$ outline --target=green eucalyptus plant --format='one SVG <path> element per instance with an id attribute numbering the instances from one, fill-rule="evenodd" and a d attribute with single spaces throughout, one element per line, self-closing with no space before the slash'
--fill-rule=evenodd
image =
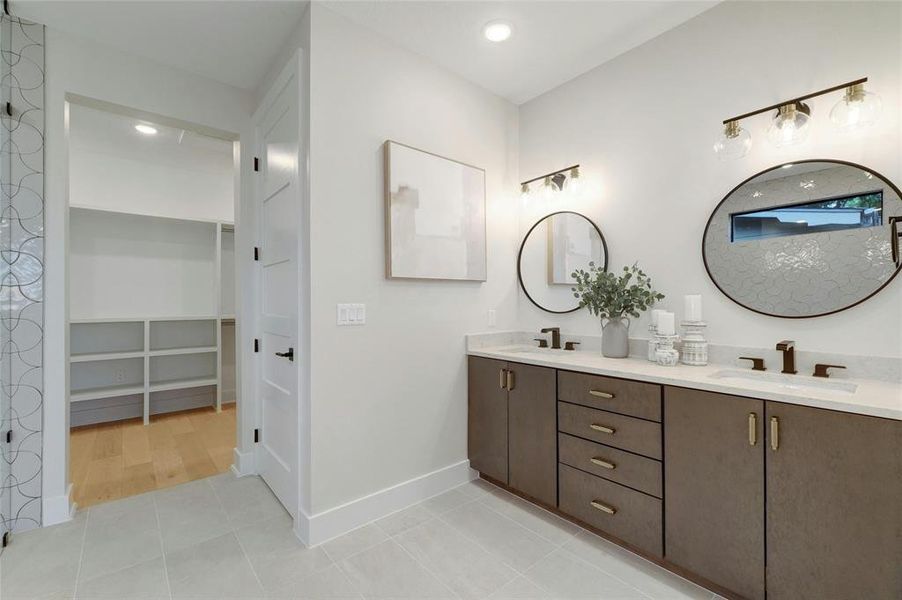
<path id="1" fill-rule="evenodd" d="M 594 262 L 589 262 L 589 271 L 579 269 L 571 275 L 576 281 L 576 286 L 572 288 L 575 297 L 579 299 L 579 306 L 587 308 L 590 313 L 602 319 L 616 319 L 630 316 L 637 318 L 657 301 L 666 297 L 653 289 L 651 279 L 635 263 L 630 267 L 624 266 L 622 273 L 618 276 L 597 266 Z"/>

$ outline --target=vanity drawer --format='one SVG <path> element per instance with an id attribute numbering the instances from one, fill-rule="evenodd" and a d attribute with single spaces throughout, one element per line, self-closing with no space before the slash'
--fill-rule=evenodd
<path id="1" fill-rule="evenodd" d="M 658 461 L 562 433 L 558 437 L 559 461 L 568 465 L 660 498 L 662 498 L 662 464 Z"/>
<path id="2" fill-rule="evenodd" d="M 660 422 L 661 418 L 661 386 L 652 384 L 574 372 L 558 371 L 558 399 L 563 401 Z"/>
<path id="3" fill-rule="evenodd" d="M 558 425 L 559 431 L 660 460 L 662 456 L 661 424 L 653 422 L 564 402 L 558 402 Z"/>
<path id="4" fill-rule="evenodd" d="M 642 550 L 656 556 L 663 555 L 662 501 L 658 499 L 562 464 L 559 467 L 559 510 Z"/>

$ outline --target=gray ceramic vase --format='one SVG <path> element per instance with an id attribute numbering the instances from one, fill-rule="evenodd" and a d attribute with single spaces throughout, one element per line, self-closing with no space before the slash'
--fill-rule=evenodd
<path id="1" fill-rule="evenodd" d="M 602 326 L 602 352 L 603 356 L 613 358 L 624 358 L 628 356 L 629 352 L 629 340 L 628 335 L 629 331 L 630 319 L 625 317 L 607 319 Z"/>

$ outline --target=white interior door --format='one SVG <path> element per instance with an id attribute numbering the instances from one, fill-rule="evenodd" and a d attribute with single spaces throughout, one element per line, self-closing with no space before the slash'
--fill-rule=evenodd
<path id="1" fill-rule="evenodd" d="M 299 264 L 298 259 L 301 193 L 299 182 L 299 121 L 298 62 L 296 58 L 288 64 L 267 95 L 255 118 L 259 153 L 259 171 L 256 175 L 259 231 L 258 237 L 260 293 L 258 297 L 258 322 L 260 346 L 257 380 L 260 438 L 255 450 L 258 472 L 290 513 L 296 516 L 298 505 L 298 454 L 300 430 L 298 397 L 300 373 L 299 339 Z"/>

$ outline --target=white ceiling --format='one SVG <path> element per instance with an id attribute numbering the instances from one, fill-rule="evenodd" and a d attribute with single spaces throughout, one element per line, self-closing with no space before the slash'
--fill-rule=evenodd
<path id="1" fill-rule="evenodd" d="M 455 0 L 327 0 L 328 8 L 359 24 L 376 31 L 404 47 L 513 102 L 521 104 L 678 25 L 717 4 L 719 0 L 537 0 L 475 1 Z M 174 67 L 244 89 L 254 90 L 294 29 L 307 6 L 307 0 L 11 0 L 13 14 Z M 511 22 L 515 34 L 506 42 L 494 45 L 483 38 L 482 29 L 487 22 L 499 19 Z"/>
<path id="2" fill-rule="evenodd" d="M 402 46 L 427 58 L 517 104 L 527 101 L 675 27 L 717 4 L 719 0 L 662 0 L 450 1 L 349 0 L 327 2 L 330 9 L 393 40 Z M 483 25 L 492 20 L 505 20 L 512 24 L 514 32 L 510 40 L 494 45 L 482 36 Z"/>
<path id="3" fill-rule="evenodd" d="M 149 59 L 243 89 L 254 90 L 296 26 L 307 5 L 307 0 L 174 0 L 11 0 L 10 7 L 12 14 Z"/>
<path id="4" fill-rule="evenodd" d="M 71 103 L 70 108 L 70 148 L 114 155 L 140 160 L 150 154 L 168 156 L 177 162 L 189 157 L 193 160 L 224 165 L 226 170 L 232 169 L 233 143 L 227 141 L 203 135 L 193 131 L 123 114 L 119 114 Z M 134 129 L 137 124 L 147 124 L 157 129 L 157 135 L 145 135 Z"/>

